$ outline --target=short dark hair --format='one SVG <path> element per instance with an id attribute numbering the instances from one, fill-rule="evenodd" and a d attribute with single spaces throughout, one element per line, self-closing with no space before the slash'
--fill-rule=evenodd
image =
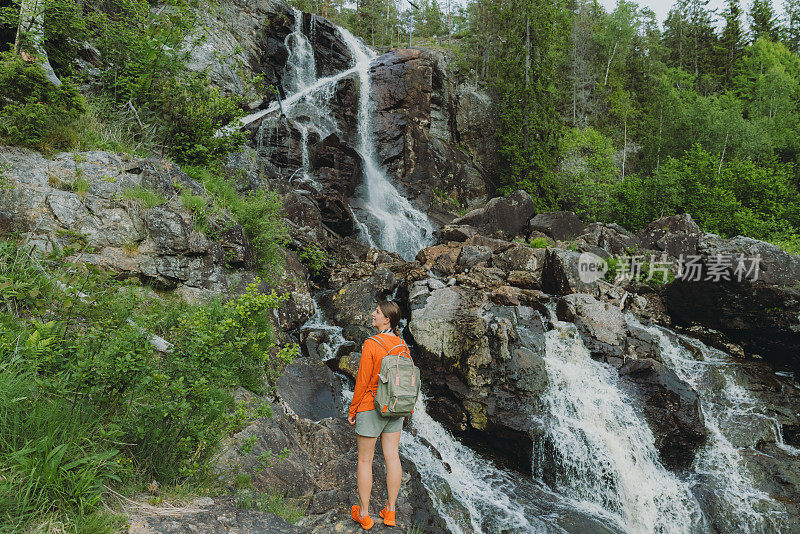
<path id="1" fill-rule="evenodd" d="M 400 307 L 395 301 L 383 300 L 379 300 L 377 304 L 384 316 L 386 316 L 390 321 L 390 327 L 398 334 L 397 327 L 402 317 L 402 313 Z"/>

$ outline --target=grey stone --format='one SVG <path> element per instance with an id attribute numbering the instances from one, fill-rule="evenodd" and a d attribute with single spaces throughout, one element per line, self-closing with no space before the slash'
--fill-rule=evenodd
<path id="1" fill-rule="evenodd" d="M 573 212 L 565 211 L 556 211 L 554 212 L 544 212 L 538 214 L 530 220 L 529 226 L 531 230 L 539 231 L 557 240 L 562 241 L 571 240 L 584 233 L 585 227 L 578 217 Z"/>

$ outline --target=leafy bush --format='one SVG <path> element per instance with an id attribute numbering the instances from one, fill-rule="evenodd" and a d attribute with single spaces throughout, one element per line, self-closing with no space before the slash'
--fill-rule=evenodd
<path id="1" fill-rule="evenodd" d="M 542 237 L 537 237 L 530 241 L 529 244 L 532 248 L 547 248 L 550 244 L 547 239 L 548 238 Z"/>
<path id="2" fill-rule="evenodd" d="M 560 159 L 559 192 L 559 200 L 564 208 L 582 214 L 586 214 L 590 220 L 607 220 L 611 207 L 611 201 L 615 186 L 619 180 L 619 174 L 614 161 L 615 153 L 612 140 L 590 127 L 584 129 L 576 128 L 568 130 L 563 141 Z"/>
<path id="3" fill-rule="evenodd" d="M 307 266 L 312 275 L 316 276 L 321 273 L 321 272 L 324 267 L 326 256 L 325 251 L 321 249 L 315 244 L 311 244 L 298 252 L 298 256 L 302 263 Z"/>
<path id="4" fill-rule="evenodd" d="M 688 212 L 703 229 L 729 238 L 739 234 L 759 239 L 768 239 L 791 234 L 800 228 L 800 194 L 793 182 L 794 168 L 791 164 L 768 167 L 759 165 L 751 161 L 734 159 L 725 162 L 696 145 L 680 159 L 668 158 L 659 171 L 647 178 L 632 177 L 619 187 L 617 193 L 617 204 L 614 209 L 614 220 L 631 229 L 637 229 L 660 216 Z"/>
<path id="5" fill-rule="evenodd" d="M 57 87 L 48 81 L 42 68 L 37 63 L 27 62 L 10 52 L 0 53 L 0 140 L 5 143 L 49 150 L 71 147 L 77 135 L 73 124 L 85 110 L 85 101 L 74 86 L 67 82 Z"/>
<path id="6" fill-rule="evenodd" d="M 257 413 L 235 407 L 229 390 L 241 386 L 263 392 L 298 351 L 296 345 L 277 349 L 269 321 L 272 311 L 284 297 L 259 293 L 257 280 L 237 299 L 200 306 L 168 305 L 151 293 L 111 278 L 94 267 L 73 265 L 62 259 L 73 251 L 38 259 L 12 241 L 0 241 L 0 370 L 0 522 L 18 525 L 18 531 L 46 513 L 74 521 L 83 516 L 97 517 L 105 486 L 155 479 L 167 483 L 199 477 L 219 441 Z M 167 356 L 155 351 L 150 342 L 149 333 L 160 335 L 175 345 Z"/>

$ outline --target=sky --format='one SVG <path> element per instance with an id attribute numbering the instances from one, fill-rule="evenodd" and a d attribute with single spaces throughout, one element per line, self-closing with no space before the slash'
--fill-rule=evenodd
<path id="1" fill-rule="evenodd" d="M 662 26 L 668 12 L 674 3 L 674 0 L 632 0 L 642 7 L 648 7 L 653 10 Z M 717 13 L 721 13 L 725 4 L 727 4 L 726 0 L 710 0 L 708 5 L 710 9 L 716 9 Z M 617 3 L 617 0 L 599 0 L 599 3 L 608 11 L 613 11 Z M 773 0 L 773 6 L 779 17 L 783 17 L 783 0 Z M 752 0 L 741 0 L 740 4 L 744 12 L 749 11 Z M 747 24 L 745 15 L 744 23 Z"/>

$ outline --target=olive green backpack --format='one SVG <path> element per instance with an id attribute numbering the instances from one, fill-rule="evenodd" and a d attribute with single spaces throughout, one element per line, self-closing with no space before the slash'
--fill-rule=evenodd
<path id="1" fill-rule="evenodd" d="M 413 413 L 415 404 L 419 394 L 421 385 L 419 368 L 415 366 L 409 352 L 407 345 L 403 342 L 387 350 L 387 354 L 382 359 L 376 394 L 374 400 L 376 409 L 383 417 L 409 416 Z M 377 335 L 370 338 L 376 341 L 385 349 L 387 348 Z M 401 350 L 396 354 L 390 354 L 397 348 Z"/>

